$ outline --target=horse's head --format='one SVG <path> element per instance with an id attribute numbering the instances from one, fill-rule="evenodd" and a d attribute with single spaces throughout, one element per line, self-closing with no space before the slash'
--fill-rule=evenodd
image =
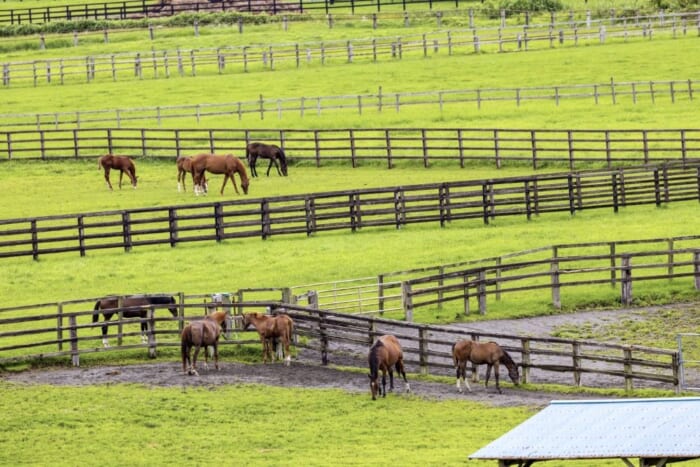
<path id="1" fill-rule="evenodd" d="M 250 326 L 252 323 L 251 316 L 254 314 L 250 313 L 243 313 L 242 316 L 242 322 L 241 324 L 242 330 L 247 330 Z"/>
<path id="2" fill-rule="evenodd" d="M 376 400 L 377 395 L 380 391 L 378 378 L 378 374 L 373 377 L 372 374 L 368 374 L 368 376 L 370 380 L 370 387 L 372 398 L 372 400 Z"/>
<path id="3" fill-rule="evenodd" d="M 519 372 L 517 365 L 514 365 L 508 369 L 508 373 L 510 378 L 517 387 L 520 383 L 520 379 Z"/>

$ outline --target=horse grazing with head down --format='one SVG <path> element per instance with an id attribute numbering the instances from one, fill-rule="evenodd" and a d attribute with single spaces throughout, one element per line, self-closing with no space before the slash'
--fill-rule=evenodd
<path id="1" fill-rule="evenodd" d="M 230 313 L 217 311 L 208 315 L 203 320 L 193 321 L 185 326 L 181 334 L 181 350 L 183 373 L 191 375 L 198 375 L 196 368 L 196 364 L 199 352 L 204 346 L 205 364 L 205 369 L 208 369 L 208 347 L 211 346 L 213 350 L 213 356 L 215 364 L 215 369 L 219 371 L 218 358 L 218 341 L 222 331 L 227 331 L 231 321 Z M 194 348 L 194 354 L 190 360 L 192 348 Z"/>
<path id="2" fill-rule="evenodd" d="M 178 192 L 182 191 L 186 191 L 185 181 L 186 175 L 188 173 L 192 174 L 193 182 L 194 185 L 194 176 L 192 173 L 192 157 L 179 156 L 176 160 L 176 165 L 178 169 Z M 208 186 L 207 181 L 205 176 L 203 176 L 202 184 L 205 194 L 208 190 Z"/>
<path id="3" fill-rule="evenodd" d="M 279 341 L 282 345 L 283 357 L 287 366 L 291 363 L 290 345 L 293 336 L 294 326 L 292 318 L 285 314 L 279 314 L 275 316 L 266 315 L 261 313 L 245 313 L 243 316 L 243 330 L 248 329 L 252 325 L 255 327 L 259 335 L 263 349 L 263 362 L 266 363 L 269 357 L 271 363 L 273 360 L 273 350 L 276 346 L 275 342 Z"/>
<path id="4" fill-rule="evenodd" d="M 275 145 L 270 145 L 258 142 L 251 142 L 246 147 L 246 157 L 253 177 L 257 177 L 256 162 L 259 157 L 270 160 L 267 171 L 267 176 L 269 176 L 270 170 L 273 164 L 275 166 L 279 175 L 287 176 L 287 160 L 284 151 L 279 147 Z"/>
<path id="5" fill-rule="evenodd" d="M 389 372 L 390 384 L 390 391 L 393 391 L 393 368 L 395 367 L 398 376 L 403 377 L 406 391 L 410 393 L 410 387 L 406 377 L 403 360 L 403 354 L 401 346 L 395 336 L 391 335 L 383 335 L 377 339 L 370 349 L 368 357 L 368 361 L 370 370 L 369 376 L 372 399 L 376 401 L 377 393 L 386 398 L 386 373 Z M 379 386 L 379 374 L 380 370 L 382 374 L 382 387 Z"/>
<path id="6" fill-rule="evenodd" d="M 241 185 L 245 194 L 248 194 L 249 181 L 244 164 L 236 157 L 230 154 L 222 156 L 211 154 L 201 154 L 193 156 L 191 172 L 195 186 L 195 194 L 199 195 L 200 192 L 203 192 L 204 176 L 205 171 L 215 174 L 224 174 L 224 181 L 220 193 L 223 195 L 227 180 L 230 179 L 236 192 L 239 193 L 235 179 L 233 174 L 238 173 L 241 179 Z"/>
<path id="7" fill-rule="evenodd" d="M 114 190 L 110 181 L 110 173 L 111 169 L 120 170 L 119 183 L 119 187 L 121 190 L 123 176 L 125 172 L 130 179 L 133 187 L 136 188 L 137 184 L 136 170 L 134 162 L 128 156 L 120 156 L 108 154 L 98 158 L 98 169 L 104 169 L 104 176 L 110 190 Z"/>
<path id="8" fill-rule="evenodd" d="M 468 391 L 472 391 L 466 379 L 466 364 L 469 361 L 475 364 L 487 364 L 487 370 L 485 380 L 485 387 L 488 385 L 491 369 L 494 368 L 494 373 L 497 392 L 502 393 L 499 383 L 499 364 L 502 363 L 507 367 L 509 376 L 515 385 L 519 385 L 519 373 L 517 365 L 506 351 L 495 342 L 482 343 L 470 340 L 461 340 L 453 344 L 452 350 L 453 360 L 456 369 L 457 387 L 460 393 L 462 392 L 461 381 L 465 383 Z"/>
<path id="9" fill-rule="evenodd" d="M 109 347 L 107 336 L 108 332 L 108 325 L 107 323 L 118 310 L 123 308 L 122 315 L 125 318 L 132 318 L 137 317 L 142 319 L 141 324 L 141 334 L 142 342 L 146 340 L 147 324 L 143 319 L 147 317 L 147 313 L 148 309 L 157 305 L 166 305 L 173 317 L 178 317 L 178 311 L 175 298 L 169 295 L 128 295 L 122 297 L 114 296 L 106 297 L 99 300 L 95 303 L 93 311 L 92 322 L 95 323 L 99 321 L 100 312 L 102 313 L 105 322 L 102 326 L 102 339 L 104 347 Z"/>

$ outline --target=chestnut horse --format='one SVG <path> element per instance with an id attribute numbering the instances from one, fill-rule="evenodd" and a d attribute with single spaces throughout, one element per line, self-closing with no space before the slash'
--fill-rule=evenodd
<path id="1" fill-rule="evenodd" d="M 174 318 L 178 316 L 178 311 L 175 298 L 169 295 L 129 295 L 121 297 L 121 308 L 125 308 L 122 314 L 123 317 L 128 318 L 137 317 L 142 318 L 146 318 L 148 309 L 153 305 L 168 305 L 168 309 Z M 102 313 L 105 322 L 102 326 L 102 339 L 104 348 L 109 347 L 107 336 L 108 330 L 108 325 L 107 323 L 120 307 L 120 297 L 113 296 L 100 299 L 95 304 L 93 310 L 92 323 L 98 322 L 100 313 Z M 142 320 L 141 325 L 142 341 L 144 341 L 147 328 L 146 320 Z"/>
<path id="2" fill-rule="evenodd" d="M 178 169 L 178 192 L 182 191 L 186 191 L 185 180 L 187 173 L 192 173 L 192 157 L 179 156 L 176 160 L 176 164 Z M 205 194 L 208 190 L 208 186 L 207 181 L 205 176 L 203 179 L 203 187 Z M 194 175 L 192 175 L 193 181 L 194 185 Z"/>
<path id="3" fill-rule="evenodd" d="M 226 312 L 215 312 L 208 315 L 203 320 L 193 321 L 185 326 L 181 334 L 181 350 L 183 373 L 191 375 L 198 375 L 196 368 L 197 359 L 201 348 L 204 347 L 205 363 L 205 370 L 208 366 L 208 356 L 207 347 L 211 346 L 213 350 L 213 356 L 216 370 L 219 370 L 218 359 L 218 341 L 221 334 L 222 330 L 226 332 L 230 326 L 231 320 L 230 314 Z M 192 359 L 189 359 L 193 346 L 195 350 Z"/>
<path id="4" fill-rule="evenodd" d="M 120 170 L 119 183 L 119 187 L 121 190 L 124 172 L 126 172 L 131 181 L 132 186 L 136 189 L 137 183 L 136 171 L 134 162 L 128 156 L 120 156 L 108 154 L 98 158 L 98 169 L 104 169 L 104 176 L 110 190 L 113 190 L 109 175 L 111 169 Z"/>
<path id="5" fill-rule="evenodd" d="M 192 167 L 191 171 L 195 186 L 195 193 L 197 195 L 203 191 L 204 175 L 205 171 L 215 174 L 225 174 L 224 181 L 220 192 L 223 196 L 224 189 L 227 181 L 230 178 L 236 192 L 239 193 L 236 182 L 234 178 L 234 173 L 238 173 L 241 179 L 241 185 L 245 194 L 249 193 L 248 192 L 249 181 L 244 164 L 236 157 L 230 154 L 222 156 L 211 154 L 200 154 L 192 157 Z"/>
<path id="6" fill-rule="evenodd" d="M 382 397 L 386 397 L 386 373 L 389 372 L 390 384 L 390 391 L 393 391 L 393 367 L 395 367 L 398 376 L 403 377 L 405 384 L 406 392 L 410 392 L 410 387 L 407 381 L 403 361 L 403 354 L 401 346 L 395 336 L 391 335 L 383 335 L 373 344 L 369 351 L 368 360 L 370 371 L 369 375 L 372 400 L 376 400 L 378 392 Z M 382 385 L 380 389 L 378 379 L 380 370 L 382 373 Z"/>
<path id="7" fill-rule="evenodd" d="M 279 175 L 287 176 L 287 162 L 285 153 L 281 148 L 275 145 L 269 145 L 264 143 L 255 142 L 247 144 L 246 148 L 246 156 L 251 172 L 252 177 L 257 177 L 256 162 L 258 158 L 270 159 L 267 171 L 267 176 L 269 176 L 270 170 L 273 164 L 274 164 Z"/>
<path id="8" fill-rule="evenodd" d="M 290 344 L 293 335 L 294 325 L 292 318 L 285 314 L 279 314 L 275 316 L 271 316 L 260 313 L 244 313 L 242 327 L 244 331 L 252 325 L 255 327 L 259 335 L 263 349 L 263 363 L 267 362 L 268 357 L 273 362 L 273 348 L 275 345 L 275 340 L 279 339 L 283 347 L 283 356 L 285 360 L 285 364 L 289 365 L 291 361 Z"/>
<path id="9" fill-rule="evenodd" d="M 509 376 L 515 385 L 519 385 L 519 373 L 517 365 L 506 351 L 495 342 L 482 343 L 470 340 L 461 340 L 453 344 L 452 351 L 453 359 L 456 370 L 457 386 L 459 392 L 462 392 L 460 381 L 464 382 L 468 391 L 472 391 L 466 379 L 466 364 L 469 361 L 475 364 L 487 364 L 487 370 L 485 380 L 485 387 L 488 385 L 491 369 L 494 368 L 494 373 L 497 392 L 502 393 L 499 383 L 499 364 L 502 363 L 507 367 Z"/>

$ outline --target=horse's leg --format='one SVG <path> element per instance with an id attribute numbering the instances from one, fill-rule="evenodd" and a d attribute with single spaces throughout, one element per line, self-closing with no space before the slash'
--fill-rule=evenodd
<path id="1" fill-rule="evenodd" d="M 124 172 L 125 171 L 120 169 L 119 182 L 119 187 L 121 190 L 122 186 L 122 181 Z"/>
<path id="2" fill-rule="evenodd" d="M 256 164 L 257 156 L 254 156 L 252 154 L 249 160 L 249 164 L 251 171 L 252 178 L 253 177 L 257 177 Z"/>
<path id="3" fill-rule="evenodd" d="M 500 387 L 499 380 L 499 361 L 497 360 L 494 364 L 494 375 L 496 388 L 500 395 L 501 393 L 502 395 L 502 391 Z"/>
<path id="4" fill-rule="evenodd" d="M 284 338 L 284 349 L 286 353 L 285 360 L 285 365 L 289 366 L 291 362 L 290 345 L 290 337 L 288 336 Z"/>
<path id="5" fill-rule="evenodd" d="M 393 374 L 393 370 L 390 366 L 388 370 L 390 382 L 390 392 L 393 392 L 394 387 Z"/>
<path id="6" fill-rule="evenodd" d="M 386 397 L 386 370 L 382 370 L 382 397 Z"/>
<path id="7" fill-rule="evenodd" d="M 107 336 L 108 332 L 108 321 L 111 317 L 113 315 L 109 314 L 103 314 L 104 318 L 104 323 L 101 328 L 102 335 L 102 339 L 103 347 L 108 349 L 109 345 Z"/>
<path id="8" fill-rule="evenodd" d="M 491 363 L 487 363 L 487 367 L 485 379 L 485 384 L 484 382 L 485 389 L 488 385 L 488 383 L 493 364 Z"/>
<path id="9" fill-rule="evenodd" d="M 468 361 L 464 360 L 459 362 L 458 371 L 458 388 L 461 393 L 462 389 L 459 383 L 460 383 L 459 378 L 461 374 L 461 379 L 464 383 L 468 391 L 471 392 L 471 388 L 467 379 L 466 378 L 466 370 L 467 362 Z"/>
<path id="10" fill-rule="evenodd" d="M 104 167 L 104 177 L 108 186 L 111 191 L 113 190 L 110 179 L 110 167 L 106 166 L 108 167 Z"/>
<path id="11" fill-rule="evenodd" d="M 146 317 L 142 317 L 141 324 L 141 339 L 142 343 L 147 343 L 147 335 L 148 327 L 145 320 L 143 319 Z"/>
<path id="12" fill-rule="evenodd" d="M 215 341 L 213 345 L 214 355 L 215 370 L 219 370 L 218 359 L 218 343 Z"/>
<path id="13" fill-rule="evenodd" d="M 199 352 L 200 352 L 200 345 L 196 344 L 195 343 L 195 347 L 194 354 L 192 360 L 191 370 L 191 374 L 198 376 L 200 376 L 199 375 L 196 369 L 196 364 Z"/>
<path id="14" fill-rule="evenodd" d="M 266 175 L 269 177 L 269 175 L 271 168 L 273 164 L 274 163 L 277 168 L 277 165 L 274 160 L 275 159 L 270 158 L 270 160 L 267 171 Z M 279 172 L 279 167 L 278 170 Z"/>

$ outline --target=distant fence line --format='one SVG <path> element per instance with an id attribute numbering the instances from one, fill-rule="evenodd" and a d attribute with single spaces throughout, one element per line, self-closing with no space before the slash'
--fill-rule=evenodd
<path id="1" fill-rule="evenodd" d="M 572 170 L 591 165 L 610 168 L 620 165 L 635 165 L 665 162 L 689 162 L 700 158 L 700 129 L 636 129 L 630 130 L 540 129 L 416 128 L 282 130 L 276 129 L 237 130 L 233 129 L 108 129 L 97 129 L 0 131 L 0 159 L 75 159 L 100 156 L 107 152 L 139 157 L 165 157 L 173 160 L 180 155 L 187 156 L 202 152 L 229 153 L 244 157 L 246 144 L 252 141 L 274 142 L 283 148 L 291 164 L 298 165 L 310 164 L 317 167 L 331 163 L 347 164 L 352 167 L 379 162 L 390 168 L 402 163 L 419 163 L 426 167 L 436 163 L 453 163 L 465 168 L 466 164 L 485 163 L 500 168 L 505 164 L 531 165 L 534 170 L 548 164 L 566 165 Z"/>
<path id="2" fill-rule="evenodd" d="M 408 7 L 416 5 L 420 8 L 426 5 L 430 11 L 436 6 L 453 5 L 455 9 L 460 10 L 460 0 L 441 1 L 437 0 L 391 0 L 383 2 L 379 0 L 298 0 L 291 1 L 229 0 L 218 2 L 203 1 L 179 2 L 168 1 L 150 2 L 143 0 L 122 0 L 123 1 L 64 5 L 51 7 L 0 9 L 0 23 L 19 24 L 37 24 L 61 21 L 98 20 L 120 20 L 171 16 L 181 13 L 212 13 L 235 12 L 256 14 L 265 13 L 273 15 L 292 13 L 311 15 L 318 14 L 331 14 L 337 10 L 348 11 L 353 15 L 357 13 L 382 12 L 382 7 L 395 7 L 400 4 L 402 12 L 407 13 Z M 611 24 L 625 20 L 624 14 L 629 12 L 623 9 L 622 17 L 615 8 L 605 9 L 606 17 L 598 11 L 578 9 L 570 9 L 565 12 L 550 12 L 542 13 L 520 10 L 500 8 L 496 17 L 493 8 L 469 8 L 465 9 L 469 18 L 469 24 L 472 28 L 476 19 L 489 22 L 500 21 L 501 26 L 505 27 L 507 23 L 530 24 L 531 20 L 549 15 L 550 25 L 560 20 L 572 23 L 577 21 L 589 23 L 595 19 L 603 18 Z M 660 9 L 653 15 L 661 23 L 676 13 Z M 638 21 L 650 14 L 635 9 L 632 18 Z"/>
<path id="3" fill-rule="evenodd" d="M 430 33 L 396 36 L 298 43 L 268 44 L 195 49 L 156 50 L 77 57 L 55 58 L 2 63 L 2 83 L 5 88 L 19 83 L 33 86 L 100 81 L 135 80 L 167 78 L 174 76 L 206 76 L 274 69 L 282 67 L 299 67 L 312 64 L 375 62 L 382 60 L 399 60 L 405 57 L 431 57 L 441 52 L 449 56 L 468 53 L 522 51 L 541 45 L 551 48 L 568 44 L 577 45 L 590 42 L 605 43 L 611 40 L 650 39 L 663 35 L 674 38 L 688 33 L 688 18 L 680 15 L 660 24 L 637 23 L 581 28 L 564 24 L 557 29 L 546 25 L 526 25 L 521 27 L 445 30 L 441 28 Z M 700 36 L 700 13 L 692 18 Z M 46 41 L 43 35 L 38 38 L 38 48 L 46 48 Z M 104 31 L 104 40 L 108 43 L 108 33 Z M 72 41 L 77 42 L 77 34 Z"/>
<path id="4" fill-rule="evenodd" d="M 362 229 L 393 226 L 398 229 L 410 224 L 431 222 L 440 225 L 460 221 L 477 220 L 487 224 L 496 217 L 521 216 L 526 218 L 552 212 L 574 212 L 593 209 L 612 209 L 616 212 L 623 207 L 635 205 L 661 205 L 665 203 L 700 200 L 700 161 L 694 163 L 583 172 L 449 182 L 392 187 L 340 191 L 162 207 L 0 220 L 0 258 L 30 256 L 36 260 L 42 255 L 77 252 L 83 257 L 88 251 L 118 248 L 125 251 L 148 245 L 168 244 L 172 247 L 185 242 L 214 241 L 254 237 L 265 239 L 277 235 L 313 235 L 325 231 Z"/>
<path id="5" fill-rule="evenodd" d="M 697 80 L 649 81 L 618 82 L 611 78 L 607 83 L 570 84 L 511 88 L 485 88 L 454 90 L 438 90 L 414 92 L 384 92 L 380 85 L 376 94 L 365 94 L 286 98 L 266 98 L 261 94 L 258 99 L 238 102 L 170 106 L 161 106 L 67 112 L 0 114 L 0 128 L 17 129 L 33 126 L 36 130 L 83 129 L 107 125 L 118 128 L 132 128 L 145 121 L 159 126 L 168 120 L 183 119 L 194 119 L 197 124 L 214 123 L 219 125 L 229 117 L 239 122 L 245 117 L 256 117 L 260 120 L 271 117 L 281 119 L 285 116 L 303 117 L 307 115 L 318 116 L 340 112 L 355 112 L 361 115 L 370 112 L 399 112 L 403 109 L 418 106 L 438 107 L 439 111 L 472 105 L 478 110 L 492 102 L 512 102 L 518 107 L 534 101 L 548 101 L 557 106 L 563 101 L 574 100 L 586 100 L 595 105 L 603 103 L 617 104 L 623 102 L 655 102 L 660 99 L 672 103 L 693 101 L 697 88 Z"/>
<path id="6" fill-rule="evenodd" d="M 379 335 L 391 332 L 401 340 L 408 369 L 425 374 L 452 375 L 451 345 L 459 339 L 496 340 L 508 351 L 512 353 L 522 370 L 522 383 L 536 383 L 539 375 L 554 375 L 565 380 L 564 384 L 583 385 L 586 374 L 608 375 L 620 379 L 627 390 L 650 385 L 670 386 L 680 391 L 680 358 L 677 351 L 633 345 L 599 343 L 594 341 L 520 336 L 504 333 L 480 333 L 465 328 L 408 323 L 372 317 L 353 316 L 284 303 L 286 311 L 295 321 L 295 346 L 317 351 L 321 364 L 328 364 L 339 349 L 346 359 L 350 355 L 364 368 L 367 350 Z M 178 317 L 165 316 L 160 305 L 150 307 L 144 319 L 125 319 L 122 315 L 126 308 L 116 309 L 117 318 L 111 321 L 111 332 L 107 335 L 113 347 L 103 348 L 99 331 L 103 323 L 91 323 L 92 311 L 67 311 L 66 303 L 44 304 L 0 309 L 0 351 L 3 355 L 0 362 L 21 361 L 36 358 L 70 357 L 73 366 L 80 366 L 80 355 L 111 350 L 146 349 L 151 358 L 156 358 L 158 349 L 179 346 L 178 336 L 185 319 L 199 319 L 203 313 L 192 314 L 193 310 L 200 310 L 206 303 L 184 303 L 183 294 L 179 292 Z M 232 308 L 236 313 L 264 308 L 281 302 L 255 302 L 251 303 L 235 303 Z M 235 332 L 220 341 L 221 345 L 238 344 L 258 344 L 258 339 L 244 339 Z M 146 322 L 146 342 L 140 344 L 137 323 Z M 234 313 L 236 328 L 240 332 L 240 322 Z M 474 381 L 478 377 L 472 365 Z M 46 308 L 59 310 L 53 314 Z M 39 308 L 42 314 L 35 314 Z"/>

